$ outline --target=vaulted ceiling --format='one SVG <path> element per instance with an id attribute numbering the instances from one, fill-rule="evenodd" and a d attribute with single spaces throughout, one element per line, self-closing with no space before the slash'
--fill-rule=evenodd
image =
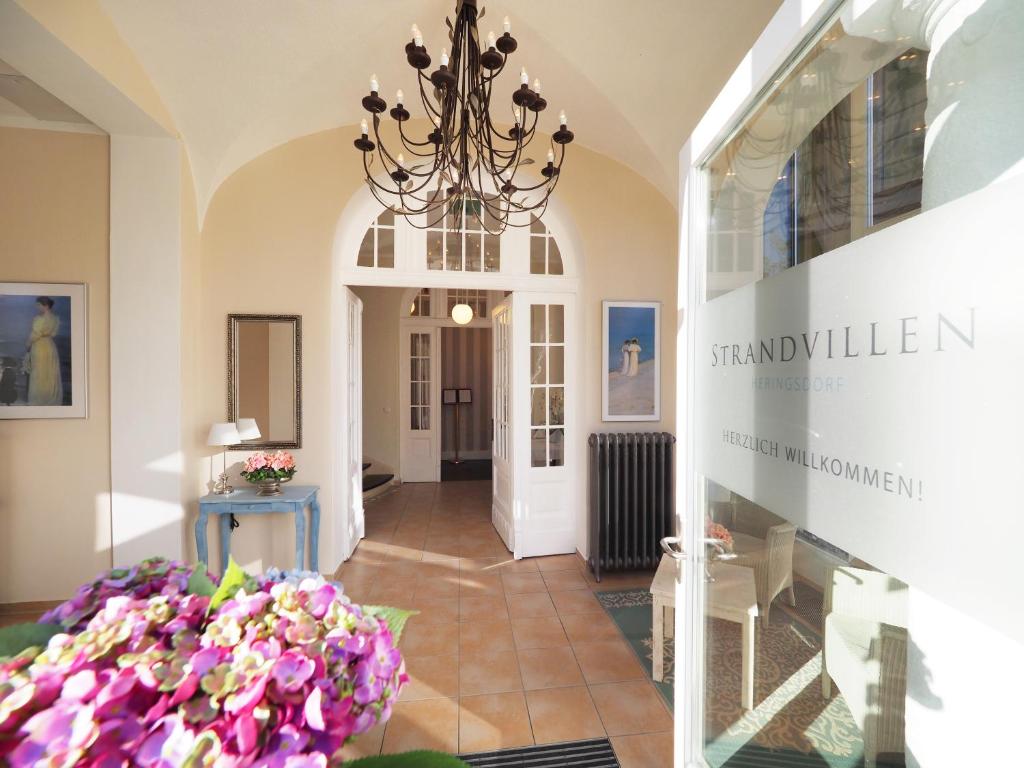
<path id="1" fill-rule="evenodd" d="M 152 80 L 188 146 L 201 213 L 222 181 L 251 159 L 291 139 L 333 127 L 356 124 L 365 115 L 359 103 L 374 72 L 389 103 L 398 88 L 412 95 L 416 81 L 402 51 L 416 22 L 436 63 L 441 47 L 448 47 L 444 17 L 454 13 L 455 0 L 226 0 L 100 0 L 103 7 Z M 509 15 L 519 45 L 504 76 L 508 93 L 516 86 L 520 65 L 540 79 L 550 107 L 541 129 L 554 130 L 558 109 L 566 109 L 578 142 L 634 168 L 674 203 L 676 197 L 677 151 L 782 0 L 482 0 L 481 33 L 501 30 L 502 16 Z"/>

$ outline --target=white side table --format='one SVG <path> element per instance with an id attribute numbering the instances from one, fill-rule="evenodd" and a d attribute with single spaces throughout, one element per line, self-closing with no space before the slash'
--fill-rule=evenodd
<path id="1" fill-rule="evenodd" d="M 715 580 L 708 584 L 708 614 L 713 617 L 740 624 L 742 628 L 742 706 L 748 710 L 753 709 L 754 701 L 755 622 L 758 612 L 754 576 L 751 568 L 716 562 L 710 569 Z M 664 642 L 666 635 L 665 611 L 675 609 L 675 583 L 676 563 L 671 557 L 663 555 L 650 589 L 653 599 L 653 655 L 652 676 L 655 681 L 662 681 L 664 677 Z"/>

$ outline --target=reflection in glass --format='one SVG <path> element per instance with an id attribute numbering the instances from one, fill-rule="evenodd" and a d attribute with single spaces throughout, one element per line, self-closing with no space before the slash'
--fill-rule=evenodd
<path id="1" fill-rule="evenodd" d="M 451 271 L 461 271 L 463 268 L 463 252 L 462 233 L 446 233 L 445 243 L 446 257 L 446 264 L 445 269 Z"/>
<path id="2" fill-rule="evenodd" d="M 545 319 L 545 313 L 546 305 L 539 304 L 535 304 L 530 306 L 530 315 L 531 343 L 545 343 L 547 339 Z"/>
<path id="3" fill-rule="evenodd" d="M 484 270 L 487 272 L 498 272 L 500 269 L 500 245 L 501 237 L 496 235 L 484 234 Z"/>
<path id="4" fill-rule="evenodd" d="M 474 232 L 466 233 L 465 240 L 466 268 L 469 271 L 481 271 L 482 264 L 481 259 L 482 238 L 481 234 Z"/>
<path id="5" fill-rule="evenodd" d="M 549 387 L 549 424 L 556 425 L 564 425 L 564 387 Z"/>
<path id="6" fill-rule="evenodd" d="M 546 374 L 545 353 L 547 348 L 543 346 L 533 346 L 531 349 L 531 384 L 546 384 Z"/>
<path id="7" fill-rule="evenodd" d="M 547 431 L 543 429 L 536 429 L 531 431 L 531 467 L 545 467 L 547 464 L 547 456 L 546 452 L 547 446 Z"/>
<path id="8" fill-rule="evenodd" d="M 547 424 L 546 413 L 546 387 L 531 387 L 531 425 L 536 426 L 543 426 Z"/>
<path id="9" fill-rule="evenodd" d="M 443 270 L 443 258 L 442 254 L 443 242 L 443 233 L 439 231 L 427 231 L 427 265 L 429 270 Z"/>
<path id="10" fill-rule="evenodd" d="M 395 256 L 394 243 L 395 230 L 391 228 L 378 228 L 377 233 L 377 266 L 381 268 L 393 268 Z"/>

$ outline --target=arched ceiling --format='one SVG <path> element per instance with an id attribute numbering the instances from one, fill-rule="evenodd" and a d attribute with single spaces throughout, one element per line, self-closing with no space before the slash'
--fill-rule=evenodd
<path id="1" fill-rule="evenodd" d="M 412 95 L 416 80 L 402 53 L 412 23 L 418 23 L 435 63 L 442 46 L 448 47 L 444 17 L 454 13 L 455 0 L 220 0 L 99 0 L 127 45 L 133 50 L 170 111 L 189 150 L 201 217 L 219 184 L 249 160 L 294 138 L 341 125 L 355 125 L 365 114 L 360 105 L 371 74 L 376 72 L 384 98 L 392 103 L 398 87 Z M 503 76 L 507 93 L 517 86 L 520 65 L 541 79 L 549 107 L 540 127 L 554 131 L 559 109 L 565 109 L 578 141 L 631 167 L 675 202 L 678 150 L 782 0 L 479 0 L 487 13 L 480 23 L 483 36 L 490 28 L 500 33 L 502 17 L 509 14 L 519 46 Z M 539 161 L 547 146 L 536 148 Z"/>

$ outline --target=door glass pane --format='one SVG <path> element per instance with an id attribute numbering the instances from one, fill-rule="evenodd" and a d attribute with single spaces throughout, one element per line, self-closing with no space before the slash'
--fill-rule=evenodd
<path id="1" fill-rule="evenodd" d="M 531 425 L 536 426 L 543 426 L 547 424 L 546 413 L 546 387 L 533 387 L 531 390 Z"/>
<path id="2" fill-rule="evenodd" d="M 357 265 L 363 267 L 374 267 L 374 231 L 371 226 L 366 232 L 360 246 L 357 258 Z"/>
<path id="3" fill-rule="evenodd" d="M 549 306 L 549 325 L 550 329 L 549 340 L 550 343 L 564 343 L 564 305 L 554 304 Z"/>
<path id="4" fill-rule="evenodd" d="M 484 235 L 484 270 L 488 272 L 498 272 L 500 269 L 500 245 L 501 239 L 499 235 Z"/>
<path id="5" fill-rule="evenodd" d="M 541 236 L 530 236 L 530 274 L 546 274 L 546 238 Z"/>
<path id="6" fill-rule="evenodd" d="M 420 384 L 416 383 L 410 383 L 410 402 L 414 407 L 422 404 L 420 397 Z"/>
<path id="7" fill-rule="evenodd" d="M 530 312 L 530 321 L 531 343 L 545 343 L 547 339 L 545 317 L 545 313 L 546 305 L 531 305 Z"/>
<path id="8" fill-rule="evenodd" d="M 543 467 L 547 466 L 547 454 L 546 456 L 547 443 L 546 438 L 548 430 L 540 429 L 531 430 L 531 467 Z"/>
<path id="9" fill-rule="evenodd" d="M 445 234 L 446 262 L 446 269 L 450 271 L 460 271 L 463 269 L 462 262 L 463 253 L 462 232 L 450 232 Z"/>
<path id="10" fill-rule="evenodd" d="M 394 212 L 389 209 L 385 209 L 377 218 L 377 222 L 379 225 L 394 226 L 395 221 Z"/>
<path id="11" fill-rule="evenodd" d="M 553 384 L 560 384 L 564 383 L 564 347 L 558 346 L 553 346 L 549 348 L 548 360 L 549 362 L 549 381 Z"/>
<path id="12" fill-rule="evenodd" d="M 542 346 L 533 346 L 531 349 L 531 384 L 546 384 L 546 362 L 545 360 L 547 348 Z"/>
<path id="13" fill-rule="evenodd" d="M 539 218 L 531 214 L 530 219 L 531 222 L 530 229 L 531 234 L 539 234 L 543 235 L 547 232 L 547 228 Z"/>
<path id="14" fill-rule="evenodd" d="M 551 429 L 549 435 L 549 466 L 564 466 L 564 429 Z"/>
<path id="15" fill-rule="evenodd" d="M 564 425 L 564 387 L 549 387 L 549 423 L 553 425 Z"/>
<path id="16" fill-rule="evenodd" d="M 410 411 L 410 429 L 415 431 L 421 429 L 420 420 L 420 409 L 417 407 L 412 407 Z"/>
<path id="17" fill-rule="evenodd" d="M 418 334 L 420 341 L 420 356 L 429 357 L 431 353 L 431 336 L 428 334 Z"/>
<path id="18" fill-rule="evenodd" d="M 443 233 L 439 231 L 427 231 L 427 267 L 431 270 L 439 270 L 443 269 Z"/>
<path id="19" fill-rule="evenodd" d="M 429 407 L 424 406 L 419 408 L 420 414 L 420 430 L 430 430 L 430 416 L 431 412 Z"/>

